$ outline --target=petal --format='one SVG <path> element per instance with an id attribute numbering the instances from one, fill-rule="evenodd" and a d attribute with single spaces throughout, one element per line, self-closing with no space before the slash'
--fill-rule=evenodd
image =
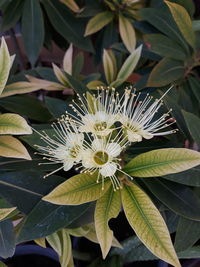
<path id="1" fill-rule="evenodd" d="M 63 167 L 64 171 L 68 171 L 69 170 L 73 167 L 74 161 L 66 161 L 63 165 L 64 169 Z"/>
<path id="2" fill-rule="evenodd" d="M 113 142 L 114 143 L 109 143 L 106 148 L 106 152 L 107 152 L 109 156 L 114 157 L 118 156 L 121 152 L 122 150 L 121 146 L 117 143 Z"/>
<path id="3" fill-rule="evenodd" d="M 104 150 L 104 144 L 102 139 L 100 139 L 96 138 L 92 143 L 91 145 L 94 151 Z"/>
<path id="4" fill-rule="evenodd" d="M 112 176 L 114 175 L 117 169 L 117 167 L 116 163 L 113 162 L 105 164 L 101 169 L 100 167 L 100 171 L 101 175 L 105 177 Z"/>
<path id="5" fill-rule="evenodd" d="M 82 163 L 83 167 L 88 168 L 96 167 L 95 162 L 93 160 L 93 154 L 94 154 L 92 150 L 90 149 L 88 149 L 82 152 Z"/>
<path id="6" fill-rule="evenodd" d="M 129 130 L 127 130 L 128 140 L 131 142 L 138 142 L 142 141 L 142 135 L 139 134 Z"/>

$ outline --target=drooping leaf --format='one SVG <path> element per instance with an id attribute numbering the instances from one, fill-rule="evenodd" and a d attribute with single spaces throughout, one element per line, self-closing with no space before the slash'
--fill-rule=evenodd
<path id="1" fill-rule="evenodd" d="M 9 73 L 11 66 L 11 59 L 6 42 L 5 42 L 4 38 L 1 39 L 0 54 L 0 94 L 1 94 L 6 84 L 9 74 Z"/>
<path id="2" fill-rule="evenodd" d="M 30 134 L 32 133 L 32 129 L 31 128 L 27 123 L 25 119 L 18 115 L 16 114 L 6 113 L 4 114 L 0 114 L 0 134 L 11 134 L 15 135 Z"/>
<path id="3" fill-rule="evenodd" d="M 42 48 L 44 40 L 44 24 L 42 12 L 40 6 L 40 2 L 37 0 L 26 0 L 24 4 L 22 18 L 22 32 L 24 47 L 27 56 L 30 61 L 32 66 L 34 66 L 38 58 L 40 52 Z"/>
<path id="4" fill-rule="evenodd" d="M 6 220 L 0 222 L 0 255 L 3 259 L 4 258 L 12 257 L 15 251 L 15 238 L 12 221 L 8 220 Z"/>
<path id="5" fill-rule="evenodd" d="M 148 179 L 143 179 L 143 181 L 150 191 L 166 206 L 174 212 L 186 218 L 199 221 L 200 219 L 200 200 L 196 194 L 187 186 L 168 181 L 164 179 L 160 178 L 150 178 Z"/>
<path id="6" fill-rule="evenodd" d="M 108 225 L 108 223 L 111 218 L 115 218 L 119 214 L 121 206 L 121 201 L 120 194 L 119 190 L 115 192 L 114 191 L 112 187 L 110 187 L 108 191 L 99 199 L 97 201 L 95 211 L 95 227 L 97 235 L 98 240 L 100 244 L 103 257 L 105 259 L 111 247 L 113 238 L 113 233 L 110 229 Z"/>
<path id="7" fill-rule="evenodd" d="M 155 150 L 141 154 L 132 159 L 124 168 L 124 171 L 133 176 L 140 177 L 153 177 L 165 175 L 179 172 L 187 170 L 200 164 L 200 153 L 192 150 L 181 148 L 169 148 L 167 149 L 163 149 Z"/>
<path id="8" fill-rule="evenodd" d="M 175 251 L 166 225 L 164 220 L 155 206 L 148 196 L 136 185 L 132 184 L 133 185 L 124 185 L 121 193 L 122 195 L 122 201 L 125 214 L 131 226 L 134 230 L 137 235 L 149 250 L 154 254 L 163 260 L 171 264 L 176 267 L 181 266 L 179 262 Z"/>
<path id="9" fill-rule="evenodd" d="M 187 125 L 191 135 L 193 139 L 197 144 L 199 147 L 200 145 L 200 136 L 199 131 L 200 125 L 200 121 L 199 117 L 198 117 L 195 115 L 189 112 L 187 112 L 183 110 L 182 112 Z"/>
<path id="10" fill-rule="evenodd" d="M 184 62 L 169 58 L 163 58 L 154 68 L 151 73 L 148 80 L 147 85 L 147 86 L 152 87 L 158 87 L 167 85 L 179 79 L 183 76 L 185 72 L 185 68 L 183 63 Z"/>
<path id="11" fill-rule="evenodd" d="M 68 264 L 72 255 L 72 251 L 71 240 L 69 234 L 68 234 L 66 229 L 63 229 L 61 230 L 46 237 L 46 238 L 48 242 L 54 250 L 58 253 L 59 257 L 59 262 L 60 260 L 61 267 L 65 267 L 69 265 Z"/>
<path id="12" fill-rule="evenodd" d="M 82 204 L 88 202 L 94 201 L 101 197 L 108 189 L 111 183 L 109 179 L 106 179 L 105 182 L 104 190 L 102 190 L 102 185 L 103 184 L 95 182 L 97 181 L 97 174 L 89 175 L 91 174 L 78 174 L 69 179 L 54 189 L 53 191 L 43 198 L 43 200 L 53 203 L 63 205 L 77 205 Z"/>
<path id="13" fill-rule="evenodd" d="M 195 221 L 180 217 L 176 233 L 175 239 L 175 243 L 174 245 L 176 249 L 176 251 L 182 251 L 186 250 L 191 247 L 199 240 L 200 236 L 200 221 Z"/>
<path id="14" fill-rule="evenodd" d="M 101 29 L 113 20 L 114 16 L 113 12 L 107 11 L 99 13 L 97 15 L 90 19 L 86 27 L 85 34 L 84 36 L 87 36 L 92 34 L 100 30 Z"/>
<path id="15" fill-rule="evenodd" d="M 195 37 L 194 33 L 192 29 L 192 22 L 190 17 L 185 8 L 180 5 L 165 0 L 165 2 L 169 8 L 174 20 L 178 26 L 179 29 L 186 41 L 194 48 L 195 48 Z"/>
<path id="16" fill-rule="evenodd" d="M 4 157 L 19 158 L 30 160 L 31 160 L 31 158 L 27 150 L 19 140 L 11 136 L 0 136 L 0 156 Z"/>
<path id="17" fill-rule="evenodd" d="M 122 39 L 124 44 L 129 52 L 132 53 L 135 49 L 136 42 L 136 38 L 135 31 L 132 24 L 131 24 L 130 20 L 125 17 L 121 14 L 119 16 L 119 29 L 120 35 Z"/>

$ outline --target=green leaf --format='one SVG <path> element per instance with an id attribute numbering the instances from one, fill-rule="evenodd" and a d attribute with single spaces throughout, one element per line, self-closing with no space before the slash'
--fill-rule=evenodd
<path id="1" fill-rule="evenodd" d="M 108 191 L 99 199 L 97 201 L 95 211 L 95 227 L 97 235 L 98 240 L 100 244 L 103 257 L 105 259 L 112 245 L 113 235 L 113 231 L 111 231 L 108 225 L 109 220 L 112 218 L 116 218 L 118 215 L 120 211 L 121 205 L 121 201 L 120 194 L 119 190 L 115 192 L 114 191 L 112 187 L 110 187 Z"/>
<path id="2" fill-rule="evenodd" d="M 9 267 L 6 265 L 1 261 L 0 262 L 0 267 Z"/>
<path id="3" fill-rule="evenodd" d="M 11 207 L 13 208 L 0 208 L 0 221 L 4 220 L 12 213 L 16 210 L 16 207 Z"/>
<path id="4" fill-rule="evenodd" d="M 160 34 L 149 34 L 145 36 L 145 39 L 149 42 L 151 46 L 150 49 L 154 52 L 158 54 L 163 57 L 168 57 L 179 60 L 185 60 L 186 56 L 185 52 L 184 51 L 181 46 L 172 39 L 171 39 L 164 35 Z"/>
<path id="5" fill-rule="evenodd" d="M 124 167 L 124 171 L 133 176 L 140 177 L 153 177 L 165 175 L 173 173 L 181 172 L 182 171 L 187 170 L 200 164 L 200 153 L 192 150 L 181 148 L 169 148 L 167 149 L 163 149 L 155 150 L 141 154 L 133 159 Z"/>
<path id="6" fill-rule="evenodd" d="M 22 33 L 24 46 L 26 54 L 31 63 L 32 67 L 34 66 L 38 58 L 40 52 L 42 48 L 44 40 L 44 24 L 42 12 L 40 6 L 40 4 L 38 0 L 26 0 L 23 8 L 22 21 Z"/>
<path id="7" fill-rule="evenodd" d="M 5 86 L 8 79 L 9 74 L 11 66 L 11 59 L 6 42 L 5 41 L 3 37 L 2 39 L 0 49 L 0 94 L 1 94 Z"/>
<path id="8" fill-rule="evenodd" d="M 48 97 L 45 97 L 45 103 L 49 111 L 52 115 L 54 118 L 58 118 L 62 115 L 67 111 L 68 107 L 66 102 L 62 100 L 57 98 L 50 97 L 46 96 Z"/>
<path id="9" fill-rule="evenodd" d="M 90 19 L 86 27 L 85 33 L 84 36 L 87 36 L 96 32 L 103 28 L 105 26 L 113 20 L 114 16 L 113 12 L 107 11 L 99 13 Z"/>
<path id="10" fill-rule="evenodd" d="M 119 29 L 120 35 L 122 39 L 124 44 L 129 52 L 131 53 L 135 50 L 136 42 L 136 38 L 135 31 L 132 24 L 129 19 L 128 19 L 121 14 L 119 14 Z"/>
<path id="11" fill-rule="evenodd" d="M 154 68 L 151 73 L 148 80 L 147 85 L 147 86 L 152 87 L 158 87 L 167 85 L 183 77 L 183 76 L 185 72 L 185 67 L 183 63 L 183 62 L 169 58 L 163 58 Z"/>
<path id="12" fill-rule="evenodd" d="M 43 4 L 50 21 L 55 29 L 64 39 L 78 47 L 87 51 L 92 52 L 93 52 L 93 49 L 92 44 L 89 38 L 83 36 L 85 27 L 84 22 L 84 20 L 75 18 L 66 6 L 56 0 L 43 0 L 42 3 Z"/>
<path id="13" fill-rule="evenodd" d="M 197 101 L 200 103 L 200 96 L 199 83 L 199 79 L 191 76 L 189 77 L 188 78 L 189 84 L 192 91 Z"/>
<path id="14" fill-rule="evenodd" d="M 103 61 L 104 71 L 106 78 L 107 83 L 109 84 L 113 82 L 116 77 L 117 68 L 116 64 L 116 60 L 114 55 L 113 52 L 108 50 L 108 51 L 104 49 L 103 54 Z M 112 53 L 112 55 L 110 54 Z"/>
<path id="15" fill-rule="evenodd" d="M 135 68 L 140 58 L 142 49 L 142 45 L 140 46 L 130 54 L 128 58 L 126 59 L 117 75 L 116 81 L 112 82 L 110 86 L 117 87 L 127 80 L 127 78 L 131 75 Z"/>
<path id="16" fill-rule="evenodd" d="M 200 125 L 200 121 L 199 117 L 198 117 L 195 115 L 189 112 L 187 112 L 183 110 L 182 112 L 187 125 L 191 135 L 193 139 L 197 144 L 199 147 L 200 145 L 200 137 L 199 133 Z"/>
<path id="17" fill-rule="evenodd" d="M 32 129 L 30 127 L 27 123 L 25 119 L 18 115 L 16 114 L 6 113 L 4 114 L 0 114 L 0 134 L 11 134 L 16 135 L 16 134 L 20 135 L 25 134 L 30 134 L 32 133 Z"/>
<path id="18" fill-rule="evenodd" d="M 200 31 L 200 20 L 194 20 L 193 22 L 192 20 L 192 25 L 193 31 L 194 31 L 197 32 L 195 31 Z"/>
<path id="19" fill-rule="evenodd" d="M 97 175 L 99 174 L 92 174 L 94 175 L 83 173 L 84 174 L 79 174 L 74 176 L 63 183 L 54 189 L 53 191 L 43 198 L 43 200 L 53 203 L 63 205 L 77 205 L 82 204 L 88 202 L 94 201 L 101 197 L 108 189 L 111 184 L 110 179 L 106 179 L 105 182 L 104 188 L 102 191 L 102 185 L 103 184 L 95 182 L 97 181 Z"/>
<path id="20" fill-rule="evenodd" d="M 138 186 L 132 184 L 131 186 L 125 184 L 121 192 L 124 211 L 129 223 L 134 230 L 137 235 L 149 250 L 158 257 L 163 260 L 175 266 L 181 266 L 179 262 L 175 251 L 173 247 L 167 227 L 162 217 L 159 212 L 150 199 Z"/>
<path id="21" fill-rule="evenodd" d="M 46 248 L 46 239 L 44 238 L 38 238 L 34 240 L 35 243 L 40 246 L 44 248 Z"/>
<path id="22" fill-rule="evenodd" d="M 0 255 L 2 258 L 6 258 L 11 257 L 14 255 L 15 249 L 15 238 L 12 221 L 8 220 L 6 220 L 1 222 L 0 223 Z"/>
<path id="23" fill-rule="evenodd" d="M 175 21 L 180 31 L 185 39 L 191 46 L 191 47 L 195 48 L 195 37 L 194 33 L 192 29 L 192 22 L 190 17 L 185 8 L 180 5 L 176 4 L 177 3 L 172 3 L 168 1 L 164 1 L 167 5 L 170 10 L 171 13 L 173 18 Z"/>
<path id="24" fill-rule="evenodd" d="M 180 217 L 176 233 L 175 240 L 175 244 L 174 244 L 176 251 L 182 251 L 186 250 L 191 247 L 199 240 L 200 236 L 200 222 L 191 220 L 181 217 Z"/>
<path id="25" fill-rule="evenodd" d="M 193 247 L 189 249 L 178 253 L 179 258 L 186 259 L 199 258 L 200 256 L 200 246 L 195 246 L 197 247 Z"/>
<path id="26" fill-rule="evenodd" d="M 65 267 L 69 265 L 68 264 L 72 255 L 72 251 L 71 240 L 69 235 L 65 229 L 63 229 L 51 235 L 46 237 L 46 238 L 48 242 L 54 250 L 58 253 L 59 257 L 59 262 L 60 260 L 61 267 Z"/>
<path id="27" fill-rule="evenodd" d="M 143 181 L 150 191 L 165 205 L 170 209 L 176 213 L 186 218 L 194 220 L 200 220 L 200 200 L 189 187 L 162 179 L 154 178 L 151 178 L 147 179 L 143 179 Z"/>
<path id="28" fill-rule="evenodd" d="M 85 93 L 89 90 L 88 89 L 85 85 L 85 84 L 80 81 L 69 74 L 67 73 L 65 73 L 65 74 L 67 78 L 68 82 L 70 85 L 75 91 L 77 93 L 81 95 L 84 93 Z"/>

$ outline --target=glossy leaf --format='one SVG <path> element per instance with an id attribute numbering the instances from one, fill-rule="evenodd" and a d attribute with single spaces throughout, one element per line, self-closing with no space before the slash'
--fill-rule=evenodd
<path id="1" fill-rule="evenodd" d="M 90 35 L 100 30 L 101 29 L 113 20 L 114 16 L 114 14 L 113 13 L 109 11 L 105 11 L 105 12 L 98 13 L 97 15 L 90 19 L 86 27 L 85 33 L 85 37 L 86 36 Z"/>
<path id="2" fill-rule="evenodd" d="M 111 85 L 111 86 L 116 87 L 120 85 L 127 80 L 127 78 L 131 75 L 135 68 L 140 58 L 141 53 L 142 49 L 142 46 L 140 46 L 135 50 L 133 51 L 125 61 L 122 66 L 117 76 L 116 81 L 112 82 Z"/>
<path id="3" fill-rule="evenodd" d="M 7 220 L 0 222 L 0 255 L 3 259 L 4 258 L 12 257 L 15 251 L 15 238 L 12 221 L 8 220 Z"/>
<path id="4" fill-rule="evenodd" d="M 119 17 L 119 29 L 120 35 L 122 39 L 124 44 L 129 52 L 131 53 L 135 50 L 136 42 L 136 38 L 135 31 L 132 24 L 129 19 L 120 14 Z"/>
<path id="5" fill-rule="evenodd" d="M 200 138 L 199 131 L 200 125 L 200 121 L 199 117 L 198 117 L 195 115 L 189 112 L 187 112 L 183 110 L 182 112 L 187 125 L 191 135 L 193 139 L 197 144 L 199 147 L 200 145 Z"/>
<path id="6" fill-rule="evenodd" d="M 44 200 L 53 203 L 63 205 L 77 205 L 88 202 L 94 201 L 101 197 L 108 189 L 111 183 L 109 179 L 105 179 L 105 186 L 103 191 L 102 188 L 102 184 L 96 182 L 97 178 L 97 174 L 93 175 L 89 174 L 86 174 L 82 173 L 84 174 L 79 174 L 74 176 L 63 183 L 57 187 L 49 194 L 42 199 Z"/>
<path id="7" fill-rule="evenodd" d="M 200 219 L 200 200 L 198 197 L 189 187 L 162 179 L 154 178 L 150 178 L 147 180 L 148 179 L 143 179 L 143 181 L 150 191 L 165 205 L 170 209 L 176 213 L 186 218 L 199 221 Z"/>
<path id="8" fill-rule="evenodd" d="M 34 66 L 38 58 L 40 52 L 42 48 L 44 40 L 44 26 L 43 15 L 40 6 L 40 2 L 37 0 L 26 0 L 24 4 L 22 18 L 22 32 L 24 48 L 27 56 L 32 66 Z"/>
<path id="9" fill-rule="evenodd" d="M 147 85 L 147 86 L 152 87 L 158 87 L 167 85 L 179 79 L 183 76 L 185 72 L 185 68 L 183 62 L 169 58 L 163 58 L 154 68 L 151 73 L 148 80 Z"/>
<path id="10" fill-rule="evenodd" d="M 97 235 L 98 240 L 100 244 L 103 257 L 105 259 L 111 247 L 113 238 L 113 233 L 110 229 L 108 225 L 109 220 L 118 216 L 121 206 L 121 201 L 120 194 L 119 190 L 115 192 L 114 192 L 112 187 L 110 187 L 106 193 L 99 199 L 97 201 L 95 211 L 95 227 Z"/>
<path id="11" fill-rule="evenodd" d="M 125 214 L 131 226 L 134 230 L 137 235 L 145 245 L 150 251 L 161 259 L 175 266 L 181 266 L 179 262 L 171 241 L 170 235 L 164 220 L 155 206 L 148 196 L 136 185 L 132 184 L 133 185 L 124 185 L 122 192 L 122 201 Z"/>
<path id="12" fill-rule="evenodd" d="M 160 176 L 183 171 L 191 168 L 196 166 L 200 164 L 200 153 L 192 150 L 181 148 L 170 148 L 164 149 L 155 150 L 141 154 L 133 159 L 124 167 L 124 171 L 133 176 L 140 177 L 153 177 Z"/>
<path id="13" fill-rule="evenodd" d="M 1 39 L 0 54 L 0 94 L 1 94 L 6 84 L 9 74 L 9 73 L 11 66 L 11 59 L 6 42 L 5 42 L 4 38 Z"/>
<path id="14" fill-rule="evenodd" d="M 167 1 L 165 1 L 165 2 L 169 8 L 173 18 L 178 26 L 180 31 L 187 42 L 194 48 L 195 46 L 195 38 L 194 33 L 192 29 L 192 22 L 190 17 L 185 8 L 178 4 Z"/>
<path id="15" fill-rule="evenodd" d="M 111 54 L 113 52 L 109 53 L 110 52 L 104 49 L 103 56 L 103 61 L 104 71 L 106 78 L 107 83 L 109 84 L 113 82 L 116 77 L 116 71 L 117 73 L 116 64 L 116 60 L 114 55 L 114 53 L 112 57 Z"/>
<path id="16" fill-rule="evenodd" d="M 61 230 L 46 237 L 46 238 L 48 242 L 54 250 L 58 253 L 59 257 L 59 262 L 60 260 L 61 267 L 65 267 L 68 266 L 72 253 L 71 240 L 69 235 L 65 229 L 63 229 Z"/>
<path id="17" fill-rule="evenodd" d="M 28 152 L 21 142 L 17 139 L 11 136 L 0 136 L 0 156 L 4 157 L 19 158 L 30 160 L 31 160 L 31 158 Z"/>
<path id="18" fill-rule="evenodd" d="M 29 126 L 24 118 L 16 114 L 6 113 L 4 114 L 0 114 L 0 134 L 11 134 L 15 135 L 30 134 L 32 133 L 32 130 L 30 126 Z"/>
<path id="19" fill-rule="evenodd" d="M 176 233 L 175 239 L 175 243 L 174 245 L 176 249 L 176 251 L 182 251 L 186 250 L 191 247 L 199 240 L 200 236 L 200 221 L 195 221 L 180 217 Z"/>

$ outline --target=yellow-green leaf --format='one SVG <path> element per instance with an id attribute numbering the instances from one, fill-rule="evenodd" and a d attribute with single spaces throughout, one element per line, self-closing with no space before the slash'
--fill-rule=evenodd
<path id="1" fill-rule="evenodd" d="M 101 247 L 102 254 L 104 259 L 105 259 L 111 247 L 113 238 L 113 231 L 111 231 L 108 225 L 109 220 L 112 218 L 116 218 L 118 215 L 120 211 L 121 206 L 121 202 L 120 193 L 118 189 L 115 193 L 112 187 L 110 187 L 106 193 L 99 199 L 97 201 L 95 211 L 95 227 L 97 235 L 98 240 Z"/>
<path id="2" fill-rule="evenodd" d="M 119 17 L 119 30 L 121 38 L 128 51 L 131 53 L 135 50 L 136 42 L 136 38 L 135 31 L 132 24 L 131 24 L 130 20 L 125 17 L 124 16 L 120 14 Z"/>
<path id="3" fill-rule="evenodd" d="M 158 257 L 163 260 L 171 264 L 176 267 L 181 267 L 175 251 L 165 222 L 157 209 L 153 203 L 147 195 L 136 185 L 132 184 L 133 185 L 125 185 L 121 192 L 122 198 L 122 202 L 125 214 L 131 226 L 136 234 L 149 250 Z"/>
<path id="4" fill-rule="evenodd" d="M 131 75 L 135 68 L 140 58 L 141 53 L 142 49 L 142 45 L 137 48 L 137 49 L 133 51 L 125 61 L 122 66 L 117 76 L 116 81 L 112 82 L 111 85 L 111 86 L 116 87 L 120 85 L 124 82 L 125 82 L 127 78 Z"/>
<path id="5" fill-rule="evenodd" d="M 61 83 L 62 84 L 66 86 L 69 86 L 68 81 L 65 75 L 60 68 L 53 63 L 52 64 L 54 73 L 57 78 Z"/>
<path id="6" fill-rule="evenodd" d="M 62 2 L 64 4 L 73 11 L 77 13 L 78 12 L 80 12 L 80 8 L 79 7 L 74 0 L 60 0 L 60 2 Z"/>
<path id="7" fill-rule="evenodd" d="M 192 22 L 190 17 L 188 13 L 185 8 L 178 4 L 167 1 L 165 1 L 165 2 L 169 8 L 174 19 L 180 31 L 187 42 L 194 48 L 195 48 L 195 36 L 192 27 Z"/>
<path id="8" fill-rule="evenodd" d="M 46 240 L 43 236 L 42 238 L 35 239 L 34 242 L 38 245 L 44 248 L 46 248 Z"/>
<path id="9" fill-rule="evenodd" d="M 12 212 L 16 210 L 16 207 L 11 207 L 13 208 L 1 208 L 0 211 L 0 221 L 4 220 L 7 216 L 9 216 Z"/>
<path id="10" fill-rule="evenodd" d="M 112 21 L 114 17 L 114 15 L 113 13 L 109 11 L 107 11 L 99 13 L 89 20 L 88 24 L 87 24 L 85 32 L 85 36 L 87 36 L 96 32 L 103 28 L 106 25 Z"/>
<path id="11" fill-rule="evenodd" d="M 103 63 L 104 71 L 106 78 L 106 80 L 108 84 L 112 83 L 115 79 L 116 78 L 117 68 L 116 59 L 114 55 L 111 50 L 109 51 L 108 49 L 108 51 L 104 49 L 103 56 Z"/>
<path id="12" fill-rule="evenodd" d="M 6 84 L 9 74 L 12 62 L 8 49 L 7 45 L 3 37 L 2 37 L 1 41 L 0 52 L 0 94 L 1 94 Z"/>
<path id="13" fill-rule="evenodd" d="M 46 238 L 48 242 L 54 250 L 58 253 L 59 257 L 59 262 L 60 260 L 61 267 L 67 267 L 70 261 L 72 254 L 71 240 L 69 235 L 65 229 L 63 229 L 61 230 L 46 237 Z"/>
<path id="14" fill-rule="evenodd" d="M 72 75 L 72 65 L 73 49 L 73 45 L 71 44 L 70 43 L 69 47 L 66 52 L 63 59 L 63 67 L 64 71 L 71 75 Z"/>
<path id="15" fill-rule="evenodd" d="M 17 139 L 11 136 L 0 136 L 0 156 L 6 157 L 19 158 L 30 160 L 31 160 L 31 158 L 28 152 L 21 142 Z"/>
<path id="16" fill-rule="evenodd" d="M 163 149 L 155 150 L 141 154 L 133 159 L 125 166 L 124 171 L 133 176 L 140 177 L 155 177 L 169 174 L 176 173 L 187 170 L 200 164 L 200 153 L 196 151 L 182 148 L 169 148 Z"/>
<path id="17" fill-rule="evenodd" d="M 103 87 L 106 86 L 105 83 L 101 82 L 103 81 L 96 80 L 92 80 L 94 81 L 89 82 L 87 85 L 88 88 L 92 90 L 98 90 L 98 87 L 103 86 Z"/>
<path id="18" fill-rule="evenodd" d="M 84 228 L 84 226 L 82 227 L 74 228 L 70 229 L 66 229 L 69 234 L 73 236 L 80 237 L 84 236 L 89 232 L 89 228 Z"/>
<path id="19" fill-rule="evenodd" d="M 81 174 L 79 174 L 74 176 L 58 186 L 51 192 L 46 196 L 42 199 L 44 200 L 53 203 L 63 205 L 77 205 L 82 204 L 88 202 L 94 201 L 101 197 L 108 189 L 111 184 L 110 179 L 106 179 L 105 182 L 104 186 L 104 190 L 102 190 L 102 185 L 103 184 L 95 182 L 97 181 L 97 174 L 93 174 L 93 175 L 85 173 Z"/>
<path id="20" fill-rule="evenodd" d="M 9 267 L 6 265 L 1 261 L 0 262 L 0 267 Z"/>
<path id="21" fill-rule="evenodd" d="M 24 118 L 16 114 L 6 113 L 4 114 L 0 114 L 0 134 L 5 134 L 3 135 L 10 134 L 14 135 L 31 134 L 32 132 L 32 130 L 30 126 L 29 126 Z"/>

